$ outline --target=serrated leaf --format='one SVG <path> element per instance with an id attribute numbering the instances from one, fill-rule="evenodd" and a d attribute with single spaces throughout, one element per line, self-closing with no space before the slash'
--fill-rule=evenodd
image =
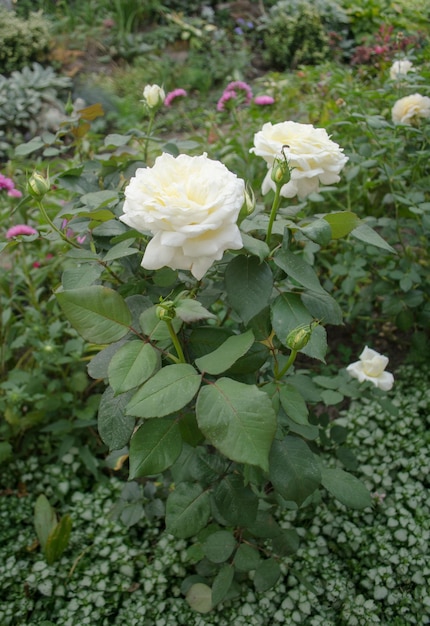
<path id="1" fill-rule="evenodd" d="M 215 606 L 221 602 L 225 599 L 229 591 L 233 581 L 234 575 L 234 568 L 230 565 L 226 564 L 220 569 L 213 582 L 212 587 L 212 606 Z"/>
<path id="2" fill-rule="evenodd" d="M 162 368 L 137 391 L 130 401 L 127 407 L 127 414 L 143 418 L 162 417 L 180 410 L 191 401 L 199 389 L 201 382 L 201 377 L 190 364 L 174 364 Z"/>
<path id="3" fill-rule="evenodd" d="M 203 543 L 203 550 L 206 557 L 213 563 L 222 563 L 228 560 L 236 546 L 236 541 L 232 533 L 226 530 L 221 530 L 209 535 L 207 539 Z"/>
<path id="4" fill-rule="evenodd" d="M 203 489 L 199 484 L 183 482 L 178 484 L 173 492 L 169 494 L 166 504 L 166 531 L 179 538 L 186 538 L 195 535 L 206 526 L 210 516 L 210 500 L 209 493 Z"/>
<path id="5" fill-rule="evenodd" d="M 133 340 L 125 343 L 113 356 L 109 364 L 108 371 L 109 382 L 116 395 L 128 391 L 142 384 L 153 375 L 156 370 L 160 367 L 161 360 L 160 355 L 150 344 L 137 340 Z"/>
<path id="6" fill-rule="evenodd" d="M 212 445 L 228 458 L 235 461 L 259 466 L 264 470 L 268 470 L 268 455 L 276 430 L 276 417 L 269 396 L 253 385 L 248 385 L 226 378 L 221 378 L 215 383 L 202 388 L 198 396 L 196 407 L 197 419 L 200 429 Z"/>
<path id="7" fill-rule="evenodd" d="M 254 580 L 253 580 L 256 591 L 262 593 L 272 588 L 278 580 L 281 574 L 280 568 L 277 562 L 272 557 L 261 562 L 255 571 Z"/>
<path id="8" fill-rule="evenodd" d="M 253 255 L 259 258 L 260 261 L 262 261 L 268 257 L 270 253 L 269 246 L 263 241 L 255 238 L 247 234 L 241 233 L 244 249 L 251 253 Z"/>
<path id="9" fill-rule="evenodd" d="M 321 474 L 319 464 L 315 456 L 304 441 L 300 437 L 287 436 L 283 441 L 274 440 L 270 454 L 270 460 L 269 477 L 274 487 L 285 500 L 294 502 L 299 506 L 318 488 L 321 482 Z"/>
<path id="10" fill-rule="evenodd" d="M 362 509 L 372 505 L 370 493 L 362 482 L 354 476 L 339 468 L 332 469 L 330 468 L 322 468 L 322 484 L 332 495 L 346 506 L 355 509 Z"/>
<path id="11" fill-rule="evenodd" d="M 83 338 L 95 344 L 104 344 L 116 342 L 128 333 L 131 320 L 130 312 L 124 300 L 115 290 L 99 285 L 58 292 L 56 294 L 57 299 L 66 317 Z"/>
<path id="12" fill-rule="evenodd" d="M 41 494 L 36 500 L 34 514 L 34 521 L 36 533 L 42 549 L 44 551 L 50 534 L 57 524 L 57 520 L 55 512 L 45 495 Z"/>
<path id="13" fill-rule="evenodd" d="M 234 335 L 228 338 L 214 351 L 202 357 L 198 358 L 195 362 L 200 371 L 213 375 L 219 374 L 227 370 L 241 357 L 248 351 L 254 342 L 254 335 L 251 329 L 245 333 L 240 335 Z"/>
<path id="14" fill-rule="evenodd" d="M 128 442 L 132 434 L 135 424 L 135 419 L 125 414 L 125 409 L 130 398 L 130 393 L 115 395 L 112 387 L 107 387 L 101 398 L 98 411 L 98 429 L 101 439 L 109 448 L 109 450 L 118 450 L 124 447 Z"/>
<path id="15" fill-rule="evenodd" d="M 273 276 L 270 267 L 265 263 L 260 263 L 256 257 L 247 257 L 243 255 L 239 255 L 232 260 L 227 267 L 225 273 L 225 280 L 227 295 L 229 301 L 232 307 L 240 316 L 242 320 L 246 323 L 250 320 L 269 304 L 272 291 L 273 281 Z"/>
<path id="16" fill-rule="evenodd" d="M 284 384 L 281 388 L 279 394 L 282 407 L 287 415 L 295 422 L 302 425 L 309 425 L 308 418 L 309 411 L 305 401 L 300 392 L 291 384 Z"/>
<path id="17" fill-rule="evenodd" d="M 201 303 L 196 300 L 192 299 L 180 299 L 175 307 L 176 316 L 182 320 L 187 323 L 191 323 L 199 320 L 206 319 L 216 319 L 216 316 L 208 311 Z"/>
<path id="18" fill-rule="evenodd" d="M 178 424 L 175 420 L 162 418 L 158 420 L 151 420 L 147 421 L 140 426 L 131 438 L 129 456 L 130 467 L 129 478 L 131 480 L 138 477 L 159 474 L 172 465 L 180 455 L 182 448 L 182 440 Z"/>
<path id="19" fill-rule="evenodd" d="M 307 289 L 319 293 L 327 294 L 327 293 L 322 287 L 315 271 L 310 264 L 305 261 L 302 257 L 288 250 L 282 249 L 276 253 L 274 260 L 275 264 L 283 270 L 290 277 Z"/>

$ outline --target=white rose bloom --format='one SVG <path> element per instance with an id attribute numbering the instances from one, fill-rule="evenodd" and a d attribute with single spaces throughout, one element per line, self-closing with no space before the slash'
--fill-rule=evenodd
<path id="1" fill-rule="evenodd" d="M 417 93 L 400 99 L 396 102 L 392 109 L 392 119 L 395 124 L 408 124 L 410 125 L 418 121 L 419 118 L 426 118 L 430 117 L 430 98 L 426 96 L 423 96 Z"/>
<path id="2" fill-rule="evenodd" d="M 393 386 L 395 380 L 392 373 L 384 371 L 387 365 L 389 360 L 388 358 L 371 349 L 366 346 L 359 358 L 360 360 L 351 364 L 346 368 L 348 372 L 352 377 L 357 378 L 359 382 L 370 381 L 375 386 L 385 391 L 389 391 Z"/>
<path id="3" fill-rule="evenodd" d="M 275 158 L 282 159 L 285 154 L 291 173 L 291 179 L 281 189 L 281 195 L 290 199 L 296 195 L 300 198 L 304 198 L 313 192 L 318 191 L 320 185 L 330 185 L 340 180 L 339 174 L 348 159 L 343 153 L 339 145 L 331 140 L 325 129 L 315 128 L 311 125 L 288 121 L 273 125 L 269 122 L 263 125 L 262 130 L 256 133 L 254 137 L 254 147 L 250 151 L 264 158 L 268 166 L 268 172 L 263 182 L 261 193 L 265 194 L 271 189 L 276 190 L 276 185 L 271 179 L 271 171 Z"/>
<path id="4" fill-rule="evenodd" d="M 149 108 L 154 108 L 164 103 L 165 97 L 165 93 L 162 87 L 161 87 L 156 84 L 151 85 L 149 84 L 144 87 L 143 93 L 143 100 Z"/>
<path id="5" fill-rule="evenodd" d="M 183 155 L 175 157 L 165 153 L 157 158 L 152 168 L 139 168 L 125 190 L 125 201 L 120 219 L 132 228 L 144 233 L 151 233 L 153 237 L 146 248 L 142 262 L 143 267 L 154 270 L 167 266 L 173 269 L 188 269 L 199 281 L 216 259 L 220 260 L 227 249 L 239 250 L 244 246 L 236 221 L 245 199 L 245 183 L 218 161 L 210 160 L 206 154 L 194 157 Z"/>
<path id="6" fill-rule="evenodd" d="M 406 59 L 404 60 L 400 60 L 394 61 L 390 70 L 390 77 L 393 81 L 405 75 L 412 70 L 413 66 L 412 62 Z"/>

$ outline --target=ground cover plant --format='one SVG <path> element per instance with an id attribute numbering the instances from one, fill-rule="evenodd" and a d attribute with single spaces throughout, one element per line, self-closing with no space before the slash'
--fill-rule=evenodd
<path id="1" fill-rule="evenodd" d="M 262 73 L 233 62 L 248 55 L 251 42 L 270 32 L 265 19 L 218 13 L 214 7 L 186 13 L 160 10 L 155 2 L 148 17 L 130 12 L 121 19 L 121 37 L 138 43 L 149 19 L 152 34 L 138 54 L 145 68 L 167 43 L 156 43 L 158 27 L 186 41 L 185 74 L 167 59 L 150 68 L 152 78 L 127 98 L 133 103 L 122 121 L 114 115 L 122 106 L 113 91 L 102 103 L 106 80 L 84 93 L 85 75 L 75 82 L 50 132 L 41 132 L 38 118 L 24 141 L 9 132 L 4 174 L 0 180 L 2 209 L 2 282 L 1 457 L 6 464 L 43 454 L 57 475 L 65 460 L 82 474 L 87 489 L 93 479 L 111 502 L 114 516 L 134 541 L 142 524 L 152 521 L 157 544 L 160 531 L 176 538 L 181 564 L 156 576 L 170 600 L 187 607 L 220 623 L 247 598 L 273 598 L 270 589 L 287 584 L 304 584 L 293 565 L 313 535 L 301 527 L 317 528 L 326 508 L 373 524 L 372 507 L 384 497 L 369 484 L 378 472 L 362 470 L 363 448 L 352 452 L 344 419 L 336 419 L 342 407 L 379 404 L 393 420 L 399 409 L 384 396 L 395 385 L 397 365 L 406 360 L 425 363 L 428 340 L 427 234 L 428 228 L 428 54 L 423 37 L 407 37 L 392 25 L 375 24 L 384 40 L 364 55 L 363 43 L 348 27 L 348 8 L 320 3 L 311 23 L 325 27 L 340 16 L 354 42 L 323 59 L 285 60 L 285 73 L 274 63 Z M 320 602 L 321 616 L 295 595 L 276 609 L 276 620 L 334 619 L 334 623 L 351 623 L 370 608 L 379 619 L 394 620 L 400 610 L 406 621 L 427 601 L 415 570 L 405 584 L 406 596 L 389 594 L 394 583 L 369 582 L 360 564 L 352 586 L 372 589 L 373 601 L 387 598 L 397 613 L 373 603 L 367 592 L 333 606 L 322 605 L 322 587 L 306 587 Z M 71 502 L 81 487 L 69 477 L 56 489 L 41 490 L 34 502 L 35 548 L 45 576 L 64 559 L 76 540 Z M 204 52 L 215 36 L 221 57 L 234 48 L 222 73 L 217 76 Z M 103 593 L 87 601 L 86 620 L 105 620 Z M 33 70 L 59 86 L 64 77 L 35 66 Z M 119 590 L 109 611 L 119 619 L 124 587 Z M 25 606 L 35 619 L 47 619 L 37 603 Z M 126 73 L 127 54 L 110 76 Z M 136 62 L 130 69 L 130 85 L 141 75 Z M 312 575 L 329 566 L 320 554 Z M 280 19 L 285 2 L 266 13 Z M 197 88 L 202 67 L 210 79 Z M 309 15 L 306 3 L 298 3 L 299 15 Z M 58 601 L 59 620 L 68 610 Z M 104 105 L 117 99 L 108 117 Z M 84 552 L 70 566 L 77 571 Z M 105 520 L 107 533 L 118 526 Z M 40 593 L 52 596 L 49 583 Z M 173 584 L 167 572 L 182 578 Z"/>

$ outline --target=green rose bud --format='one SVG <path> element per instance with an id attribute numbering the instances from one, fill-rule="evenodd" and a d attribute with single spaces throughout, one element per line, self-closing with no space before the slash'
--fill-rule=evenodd
<path id="1" fill-rule="evenodd" d="M 27 187 L 28 193 L 33 197 L 37 199 L 42 199 L 50 189 L 50 181 L 37 172 L 34 172 L 31 176 L 28 182 Z"/>
<path id="2" fill-rule="evenodd" d="M 291 175 L 290 168 L 286 157 L 283 151 L 284 147 L 283 146 L 282 153 L 282 158 L 276 157 L 273 164 L 271 174 L 271 178 L 274 183 L 278 186 L 284 185 L 290 181 Z"/>
<path id="3" fill-rule="evenodd" d="M 175 304 L 173 301 L 165 301 L 156 307 L 156 314 L 159 319 L 163 321 L 171 321 L 176 317 Z"/>
<path id="4" fill-rule="evenodd" d="M 303 349 L 308 343 L 311 337 L 315 323 L 311 321 L 311 324 L 304 326 L 300 326 L 291 331 L 288 335 L 286 339 L 286 345 L 292 350 L 297 352 Z"/>

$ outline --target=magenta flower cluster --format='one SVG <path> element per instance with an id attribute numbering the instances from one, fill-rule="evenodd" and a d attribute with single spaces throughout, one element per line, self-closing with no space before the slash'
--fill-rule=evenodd
<path id="1" fill-rule="evenodd" d="M 177 88 L 167 94 L 164 101 L 164 105 L 167 107 L 170 107 L 174 99 L 178 98 L 179 97 L 186 97 L 187 95 L 187 91 L 181 88 Z"/>
<path id="2" fill-rule="evenodd" d="M 275 99 L 268 95 L 256 96 L 253 100 L 253 95 L 251 87 L 246 83 L 242 81 L 233 81 L 228 84 L 217 104 L 217 111 L 221 112 L 225 110 L 227 103 L 240 97 L 240 94 L 244 95 L 244 104 L 249 105 L 252 101 L 256 104 L 262 106 L 274 104 Z"/>
<path id="3" fill-rule="evenodd" d="M 18 224 L 8 229 L 6 233 L 6 238 L 11 239 L 18 236 L 25 235 L 34 235 L 38 234 L 36 230 L 32 227 L 25 224 Z"/>
<path id="4" fill-rule="evenodd" d="M 0 190 L 5 189 L 7 190 L 7 195 L 11 197 L 17 198 L 21 198 L 22 194 L 19 190 L 15 188 L 15 184 L 14 183 L 11 179 L 7 177 L 2 174 L 0 174 Z"/>

